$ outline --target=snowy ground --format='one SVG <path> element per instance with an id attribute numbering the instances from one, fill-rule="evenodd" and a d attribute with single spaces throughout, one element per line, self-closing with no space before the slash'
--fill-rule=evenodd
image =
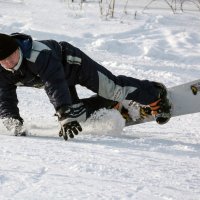
<path id="1" fill-rule="evenodd" d="M 200 200 L 200 113 L 172 119 L 168 124 L 162 126 L 152 123 L 129 127 L 122 130 L 123 120 L 115 113 L 110 113 L 98 123 L 83 123 L 84 132 L 74 139 L 66 142 L 57 136 L 58 127 L 53 108 L 42 90 L 26 88 L 19 88 L 18 93 L 21 113 L 31 134 L 29 137 L 13 137 L 0 124 L 0 200 L 17 199 L 40 200 L 59 199 L 100 199 L 177 200 Z M 200 14 L 192 3 L 184 6 L 189 9 L 184 13 L 173 14 L 164 3 L 155 4 L 152 8 L 142 12 L 143 2 L 135 7 L 136 3 L 133 0 L 128 8 L 128 16 L 119 11 L 120 5 L 118 5 L 115 19 L 107 19 L 100 17 L 98 4 L 93 1 L 83 5 L 82 11 L 77 4 L 67 4 L 68 1 L 50 0 L 37 1 L 33 0 L 0 0 L 0 30 L 5 33 L 20 32 L 30 34 L 36 39 L 48 39 L 65 40 L 75 45 L 116 74 L 122 74 L 142 79 L 148 79 L 165 83 L 168 87 L 200 78 Z M 93 93 L 83 88 L 77 87 L 81 98 Z M 137 10 L 136 20 L 134 14 Z M 124 5 L 125 1 L 120 2 Z"/>

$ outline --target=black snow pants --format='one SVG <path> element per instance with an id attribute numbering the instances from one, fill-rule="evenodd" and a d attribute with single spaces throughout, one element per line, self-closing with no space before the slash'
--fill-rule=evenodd
<path id="1" fill-rule="evenodd" d="M 120 76 L 116 76 L 104 67 L 96 62 L 79 49 L 66 42 L 60 42 L 63 49 L 63 62 L 68 83 L 71 90 L 72 98 L 72 102 L 76 97 L 76 92 L 74 92 L 75 85 L 79 84 L 91 90 L 98 95 L 106 99 L 114 101 L 119 102 L 125 99 L 129 100 L 133 100 L 139 103 L 146 105 L 150 104 L 158 99 L 158 92 L 154 86 L 153 82 L 146 80 L 139 80 L 134 78 L 121 75 Z"/>

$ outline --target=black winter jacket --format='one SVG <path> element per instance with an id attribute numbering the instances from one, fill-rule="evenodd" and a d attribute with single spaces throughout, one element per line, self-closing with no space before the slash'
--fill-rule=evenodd
<path id="1" fill-rule="evenodd" d="M 19 111 L 17 106 L 18 102 L 16 91 L 17 86 L 26 86 L 39 88 L 43 86 L 51 102 L 56 110 L 65 105 L 71 105 L 71 99 L 66 75 L 70 73 L 67 69 L 64 69 L 64 60 L 65 48 L 68 43 L 63 42 L 59 43 L 53 40 L 33 41 L 31 37 L 27 35 L 16 33 L 12 35 L 18 42 L 23 54 L 23 60 L 21 65 L 18 70 L 13 72 L 5 70 L 1 65 L 0 68 L 0 118 L 20 118 Z"/>

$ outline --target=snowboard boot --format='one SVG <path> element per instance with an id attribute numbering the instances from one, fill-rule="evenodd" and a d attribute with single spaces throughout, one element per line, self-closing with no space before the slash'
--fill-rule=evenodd
<path id="1" fill-rule="evenodd" d="M 154 102 L 149 105 L 151 109 L 152 112 L 151 113 L 154 117 L 155 115 L 156 122 L 159 124 L 164 124 L 168 122 L 170 120 L 171 116 L 171 105 L 169 100 L 167 96 L 167 89 L 163 84 L 155 82 L 153 82 L 153 83 L 155 87 L 159 92 L 158 100 Z"/>

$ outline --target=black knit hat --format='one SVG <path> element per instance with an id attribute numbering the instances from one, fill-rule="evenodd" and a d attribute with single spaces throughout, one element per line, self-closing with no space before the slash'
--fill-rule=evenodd
<path id="1" fill-rule="evenodd" d="M 12 37 L 8 35 L 4 34 L 1 34 L 0 32 L 0 60 L 2 60 L 6 58 L 12 54 L 12 53 L 16 51 L 19 46 L 16 40 Z"/>

